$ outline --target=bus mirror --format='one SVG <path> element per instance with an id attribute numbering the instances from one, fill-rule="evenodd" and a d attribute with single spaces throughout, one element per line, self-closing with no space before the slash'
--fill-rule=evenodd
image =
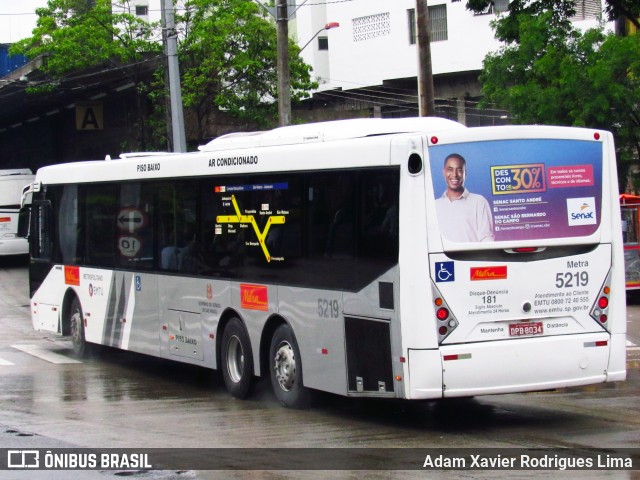
<path id="1" fill-rule="evenodd" d="M 31 205 L 26 205 L 20 209 L 18 220 L 18 225 L 17 236 L 23 238 L 28 238 L 29 234 L 30 217 L 31 209 Z"/>

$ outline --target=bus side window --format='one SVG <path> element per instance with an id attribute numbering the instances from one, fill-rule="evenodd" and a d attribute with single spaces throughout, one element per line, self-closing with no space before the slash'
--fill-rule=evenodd
<path id="1" fill-rule="evenodd" d="M 220 181 L 226 185 L 240 185 L 250 181 L 242 177 L 226 177 L 222 179 L 217 179 L 213 181 L 203 181 L 201 185 L 201 236 L 203 261 L 208 273 L 216 275 L 225 275 L 238 276 L 238 270 L 244 264 L 246 253 L 245 242 L 249 239 L 244 237 L 247 229 L 232 225 L 237 233 L 231 233 L 230 225 L 217 223 L 218 215 L 230 215 L 234 213 L 234 209 L 231 205 L 230 200 L 231 195 L 227 195 L 215 190 Z M 237 197 L 238 207 L 242 209 L 253 207 L 253 205 L 248 207 L 244 204 L 245 196 L 238 193 Z M 248 235 L 255 235 L 251 231 Z"/>
<path id="2" fill-rule="evenodd" d="M 132 268 L 152 268 L 154 264 L 154 233 L 153 188 L 147 183 L 135 182 L 120 185 L 117 219 L 117 233 L 118 261 L 121 266 Z"/>
<path id="3" fill-rule="evenodd" d="M 158 222 L 156 236 L 158 240 L 159 261 L 161 270 L 178 271 L 193 273 L 203 269 L 198 260 L 201 247 L 198 233 L 197 210 L 197 204 L 198 190 L 197 185 L 191 182 L 177 182 L 171 184 L 161 185 L 158 189 Z"/>
<path id="4" fill-rule="evenodd" d="M 58 204 L 57 226 L 59 255 L 63 264 L 75 265 L 81 260 L 81 251 L 82 243 L 81 223 L 78 210 L 78 185 L 67 185 L 63 187 L 62 195 Z"/>
<path id="5" fill-rule="evenodd" d="M 102 266 L 111 268 L 116 265 L 116 252 L 118 248 L 117 225 L 118 219 L 117 212 L 118 184 L 106 184 L 104 185 L 93 185 L 86 190 L 86 209 L 85 213 L 86 237 L 86 261 L 89 266 Z"/>
<path id="6" fill-rule="evenodd" d="M 623 239 L 625 244 L 637 244 L 638 242 L 637 234 L 638 228 L 638 207 L 621 207 L 622 216 L 623 234 Z"/>
<path id="7" fill-rule="evenodd" d="M 51 231 L 52 227 L 51 212 L 51 203 L 48 201 L 35 201 L 32 207 L 32 223 L 31 232 L 33 236 L 31 243 L 31 255 L 34 259 L 41 260 L 50 260 L 52 251 L 52 240 Z"/>
<path id="8" fill-rule="evenodd" d="M 310 249 L 311 256 L 322 256 L 328 258 L 352 258 L 355 254 L 355 217 L 356 209 L 355 186 L 355 174 L 351 172 L 314 173 L 310 178 L 307 200 L 309 204 L 309 237 L 311 242 Z"/>
<path id="9" fill-rule="evenodd" d="M 358 249 L 359 256 L 374 259 L 397 260 L 398 256 L 399 232 L 399 171 L 391 172 L 370 172 L 362 175 L 359 187 L 359 196 L 361 216 L 359 232 L 361 232 Z"/>

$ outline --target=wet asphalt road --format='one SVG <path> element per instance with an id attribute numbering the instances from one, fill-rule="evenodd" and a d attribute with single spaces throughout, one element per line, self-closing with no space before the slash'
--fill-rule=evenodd
<path id="1" fill-rule="evenodd" d="M 628 308 L 627 382 L 540 393 L 503 395 L 445 402 L 404 402 L 348 399 L 319 393 L 312 409 L 302 411 L 286 410 L 277 403 L 265 381 L 258 384 L 250 401 L 235 401 L 226 393 L 220 376 L 216 372 L 99 347 L 80 363 L 71 356 L 69 342 L 32 331 L 28 305 L 26 259 L 0 260 L 0 448 L 64 448 L 81 447 L 104 448 L 219 448 L 356 447 L 369 449 L 392 447 L 418 448 L 503 447 L 534 448 L 640 448 L 640 302 L 631 296 Z M 170 479 L 270 478 L 529 478 L 545 474 L 540 472 L 400 472 L 370 472 L 200 471 L 190 468 L 175 470 L 152 471 L 0 472 L 0 478 L 86 479 L 117 478 Z M 640 478 L 640 472 L 561 472 L 563 478 Z M 45 360 L 40 356 L 42 351 L 59 354 Z"/>

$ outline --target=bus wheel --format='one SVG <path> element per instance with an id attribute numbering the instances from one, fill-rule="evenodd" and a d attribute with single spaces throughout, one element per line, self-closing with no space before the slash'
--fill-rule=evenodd
<path id="1" fill-rule="evenodd" d="M 88 347 L 85 338 L 84 326 L 82 310 L 79 300 L 74 298 L 71 305 L 69 316 L 69 330 L 72 342 L 73 354 L 78 357 L 84 357 L 87 353 Z"/>
<path id="2" fill-rule="evenodd" d="M 272 387 L 276 398 L 286 407 L 299 409 L 308 407 L 310 397 L 309 390 L 304 387 L 300 352 L 291 328 L 288 324 L 282 324 L 275 330 L 270 347 L 270 375 Z"/>
<path id="3" fill-rule="evenodd" d="M 221 354 L 222 364 L 222 372 L 225 385 L 230 394 L 235 398 L 244 399 L 248 396 L 252 385 L 253 369 L 253 358 L 249 338 L 241 322 L 238 318 L 232 318 L 224 330 L 222 338 Z"/>

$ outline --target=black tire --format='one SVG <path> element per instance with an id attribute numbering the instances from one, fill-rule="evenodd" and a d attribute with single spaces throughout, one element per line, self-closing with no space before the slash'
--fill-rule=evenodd
<path id="1" fill-rule="evenodd" d="M 300 352 L 291 327 L 287 324 L 282 324 L 276 330 L 272 338 L 269 353 L 271 383 L 275 395 L 281 404 L 288 408 L 301 409 L 309 406 L 311 396 L 309 390 L 304 387 Z"/>
<path id="2" fill-rule="evenodd" d="M 234 398 L 243 399 L 248 398 L 253 382 L 253 373 L 254 373 L 252 352 L 249 338 L 241 321 L 237 318 L 232 318 L 224 329 L 221 347 L 221 369 L 225 385 L 228 391 Z"/>
<path id="3" fill-rule="evenodd" d="M 68 322 L 69 334 L 71 338 L 73 352 L 76 357 L 82 358 L 87 356 L 89 349 L 85 339 L 84 324 L 84 319 L 81 305 L 77 297 L 72 301 L 68 316 Z"/>

